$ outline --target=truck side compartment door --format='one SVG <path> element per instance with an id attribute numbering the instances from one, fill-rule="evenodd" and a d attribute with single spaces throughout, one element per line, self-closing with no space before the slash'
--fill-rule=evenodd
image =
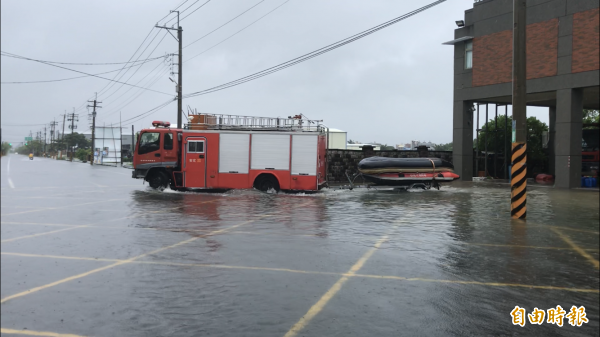
<path id="1" fill-rule="evenodd" d="M 169 167 L 175 167 L 177 163 L 177 148 L 176 150 L 177 144 L 175 138 L 174 140 L 175 133 L 171 132 L 172 131 L 168 131 L 164 133 L 163 140 L 163 151 L 164 155 L 163 162 L 164 166 Z"/>
<path id="2" fill-rule="evenodd" d="M 202 188 L 206 187 L 206 156 L 207 152 L 206 143 L 206 138 L 204 137 L 189 136 L 185 138 L 183 146 L 183 157 L 186 159 L 183 161 L 184 181 L 184 186 L 190 188 Z"/>

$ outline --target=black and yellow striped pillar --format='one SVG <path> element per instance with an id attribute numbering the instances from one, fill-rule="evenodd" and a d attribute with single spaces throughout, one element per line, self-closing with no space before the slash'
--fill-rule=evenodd
<path id="1" fill-rule="evenodd" d="M 511 176 L 511 217 L 517 219 L 526 219 L 526 206 L 527 168 L 526 164 L 527 160 L 526 149 L 526 143 L 512 143 Z"/>

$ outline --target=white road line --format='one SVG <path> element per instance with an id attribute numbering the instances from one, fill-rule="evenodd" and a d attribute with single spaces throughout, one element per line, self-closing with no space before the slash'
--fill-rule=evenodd
<path id="1" fill-rule="evenodd" d="M 10 165 L 11 157 L 9 156 L 7 164 L 7 180 L 9 185 L 11 189 L 14 189 L 15 187 L 13 182 L 10 178 Z"/>

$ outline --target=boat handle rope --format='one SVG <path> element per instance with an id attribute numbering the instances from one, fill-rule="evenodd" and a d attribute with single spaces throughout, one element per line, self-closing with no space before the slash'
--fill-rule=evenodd
<path id="1" fill-rule="evenodd" d="M 435 177 L 435 164 L 432 159 L 428 158 L 432 164 L 433 168 L 432 180 L 436 180 Z"/>

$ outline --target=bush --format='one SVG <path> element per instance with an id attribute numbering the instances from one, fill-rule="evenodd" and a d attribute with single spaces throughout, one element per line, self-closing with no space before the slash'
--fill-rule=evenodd
<path id="1" fill-rule="evenodd" d="M 75 157 L 84 162 L 88 160 L 88 155 L 92 154 L 91 153 L 91 150 L 82 149 L 78 149 L 75 154 Z"/>

